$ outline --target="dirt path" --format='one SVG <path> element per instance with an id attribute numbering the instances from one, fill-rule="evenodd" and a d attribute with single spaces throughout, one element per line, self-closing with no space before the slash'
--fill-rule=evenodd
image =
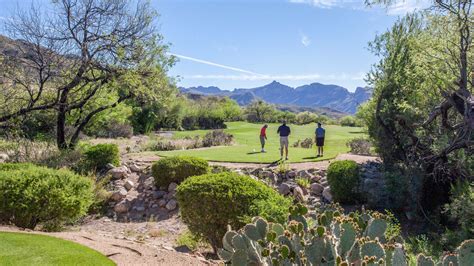
<path id="1" fill-rule="evenodd" d="M 118 223 L 106 218 L 98 219 L 76 228 L 72 228 L 68 231 L 53 233 L 49 233 L 26 230 L 21 230 L 15 227 L 4 226 L 0 226 L 0 231 L 17 232 L 40 234 L 52 236 L 75 242 L 98 251 L 111 259 L 118 265 L 217 265 L 212 261 L 207 261 L 201 254 L 183 253 L 179 252 L 172 248 L 169 242 L 174 240 L 181 230 L 180 223 L 174 223 L 177 221 L 167 221 L 167 224 L 159 223 Z"/>
<path id="2" fill-rule="evenodd" d="M 336 158 L 329 160 L 314 162 L 290 163 L 289 166 L 291 169 L 300 170 L 315 169 L 313 168 L 323 169 L 327 169 L 331 161 L 344 160 L 353 160 L 359 163 L 364 163 L 370 161 L 375 161 L 380 159 L 378 157 L 370 156 L 366 156 L 351 154 L 339 154 Z M 272 168 L 277 166 L 276 164 L 260 163 L 244 163 L 222 162 L 208 161 L 212 165 L 224 166 L 231 169 L 246 168 L 258 168 L 267 167 Z M 142 153 L 128 154 L 124 156 L 124 161 L 132 161 L 139 162 L 145 164 L 149 164 L 160 159 L 159 156 L 151 152 Z"/>

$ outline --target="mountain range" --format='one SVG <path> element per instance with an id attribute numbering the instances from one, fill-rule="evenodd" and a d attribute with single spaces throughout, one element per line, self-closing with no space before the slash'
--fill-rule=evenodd
<path id="1" fill-rule="evenodd" d="M 255 100 L 259 99 L 272 104 L 305 107 L 324 107 L 336 110 L 342 112 L 352 114 L 356 112 L 358 106 L 371 98 L 373 90 L 369 87 L 357 87 L 355 91 L 351 92 L 343 87 L 335 85 L 329 85 L 318 83 L 313 83 L 294 88 L 274 81 L 266 85 L 255 88 L 242 89 L 238 88 L 231 91 L 221 89 L 215 86 L 205 87 L 201 86 L 185 88 L 180 88 L 182 93 L 223 96 L 227 96 L 234 100 L 241 105 L 246 105 Z"/>

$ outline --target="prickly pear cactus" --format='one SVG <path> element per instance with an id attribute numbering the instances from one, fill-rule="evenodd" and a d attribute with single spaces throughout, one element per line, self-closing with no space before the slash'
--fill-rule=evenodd
<path id="1" fill-rule="evenodd" d="M 308 209 L 301 205 L 297 205 L 290 208 L 289 222 L 285 225 L 268 222 L 258 217 L 238 231 L 228 230 L 223 239 L 223 248 L 218 251 L 219 257 L 228 264 L 235 265 L 282 265 L 286 266 L 301 265 L 329 265 L 333 266 L 366 265 L 407 266 L 408 261 L 402 245 L 394 239 L 386 240 L 385 235 L 389 223 L 382 214 L 374 212 L 351 213 L 345 216 L 340 208 L 327 209 L 316 215 L 314 220 L 308 221 L 306 217 Z M 462 243 L 454 254 L 449 254 L 438 260 L 438 265 L 449 266 L 455 266 L 474 265 L 474 240 L 469 240 Z M 417 258 L 416 266 L 434 266 L 435 264 L 432 258 L 419 254 Z"/>
<path id="2" fill-rule="evenodd" d="M 426 257 L 425 255 L 421 254 L 420 253 L 417 257 L 417 265 L 420 266 L 435 266 L 435 264 L 432 258 L 430 257 Z"/>
<path id="3" fill-rule="evenodd" d="M 474 241 L 472 238 L 471 240 L 467 240 L 465 241 L 457 248 L 458 258 L 459 265 L 463 266 L 466 265 L 474 265 Z"/>

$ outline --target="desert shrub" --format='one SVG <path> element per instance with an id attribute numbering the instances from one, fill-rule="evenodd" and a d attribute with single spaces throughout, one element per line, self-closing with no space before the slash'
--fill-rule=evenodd
<path id="1" fill-rule="evenodd" d="M 164 151 L 179 150 L 194 149 L 203 147 L 203 140 L 199 135 L 192 137 L 188 137 L 181 139 L 172 139 L 160 138 L 154 139 L 144 143 L 143 148 L 144 150 L 153 151 Z"/>
<path id="2" fill-rule="evenodd" d="M 210 132 L 209 132 L 204 136 L 203 141 L 203 147 L 222 146 L 227 146 L 232 144 L 233 140 L 233 135 L 227 133 L 222 130 L 214 130 Z"/>
<path id="3" fill-rule="evenodd" d="M 187 178 L 191 176 L 202 175 L 208 172 L 209 168 L 208 162 L 206 160 L 194 157 L 186 156 L 174 156 L 161 159 L 153 164 L 152 169 L 152 173 L 155 180 L 155 184 L 158 186 L 168 186 L 171 182 L 179 183 L 183 181 Z"/>
<path id="4" fill-rule="evenodd" d="M 354 127 L 361 126 L 361 125 L 360 121 L 353 116 L 345 116 L 340 119 L 339 122 L 341 126 Z"/>
<path id="5" fill-rule="evenodd" d="M 389 204 L 387 207 L 393 210 L 401 210 L 406 204 L 406 200 L 408 196 L 408 189 L 409 185 L 407 176 L 403 174 L 397 170 L 384 171 L 384 179 L 386 183 L 387 188 L 386 190 L 388 198 L 387 203 Z"/>
<path id="6" fill-rule="evenodd" d="M 84 153 L 84 157 L 85 163 L 89 169 L 99 171 L 104 170 L 109 163 L 115 166 L 120 165 L 120 159 L 118 146 L 115 144 L 99 144 L 92 146 L 88 147 Z"/>
<path id="7" fill-rule="evenodd" d="M 358 186 L 360 181 L 359 172 L 359 167 L 355 161 L 347 160 L 343 160 L 341 161 L 336 161 L 330 164 L 327 173 L 327 179 L 330 186 L 332 194 L 335 200 L 342 203 L 350 203 L 358 198 L 357 192 L 355 190 Z"/>
<path id="8" fill-rule="evenodd" d="M 295 143 L 292 144 L 293 147 L 297 148 L 299 147 L 308 149 L 312 148 L 312 147 L 314 143 L 312 138 L 306 138 L 302 140 L 298 139 Z"/>
<path id="9" fill-rule="evenodd" d="M 72 221 L 84 215 L 93 201 L 93 186 L 92 182 L 89 178 L 78 175 L 64 169 L 58 170 L 26 164 L 17 165 L 11 164 L 0 166 L 0 207 L 0 220 L 8 223 L 10 222 L 20 227 L 25 228 L 34 229 L 38 224 L 42 224 L 45 229 L 58 229 L 63 223 Z"/>
<path id="10" fill-rule="evenodd" d="M 229 225 L 233 228 L 239 228 L 250 221 L 251 217 L 259 215 L 273 221 L 282 222 L 286 220 L 287 216 L 287 212 L 290 202 L 271 188 L 262 183 L 247 176 L 243 176 L 235 173 L 223 172 L 224 173 L 200 175 L 189 178 L 178 186 L 176 196 L 178 200 L 183 220 L 194 234 L 202 237 L 208 241 L 215 250 L 218 247 L 222 247 L 222 238 L 226 231 L 227 225 Z"/>
<path id="11" fill-rule="evenodd" d="M 111 138 L 131 138 L 133 135 L 133 128 L 131 125 L 127 124 L 115 123 L 112 122 L 108 124 L 103 128 L 95 132 L 94 136 L 98 137 Z"/>
<path id="12" fill-rule="evenodd" d="M 104 214 L 107 209 L 107 204 L 112 194 L 113 193 L 107 190 L 107 186 L 110 184 L 111 178 L 110 176 L 101 177 L 94 175 L 89 177 L 93 182 L 93 202 L 90 206 L 88 210 L 88 214 Z"/>
<path id="13" fill-rule="evenodd" d="M 0 142 L 0 152 L 5 153 L 10 157 L 9 161 L 17 163 L 26 162 L 39 162 L 49 157 L 53 154 L 57 153 L 58 149 L 55 143 L 46 141 L 35 141 L 24 138 L 15 138 L 5 141 Z"/>
<path id="14" fill-rule="evenodd" d="M 306 112 L 301 112 L 296 115 L 295 123 L 299 125 L 303 125 L 313 123 L 318 121 L 318 116 L 315 114 L 311 112 L 305 111 Z"/>
<path id="15" fill-rule="evenodd" d="M 78 169 L 81 164 L 81 161 L 83 157 L 82 151 L 79 149 L 74 150 L 69 150 L 57 151 L 53 153 L 48 157 L 44 158 L 37 163 L 40 165 L 45 166 L 49 168 L 59 169 L 63 168 L 67 168 L 72 169 L 78 172 L 82 172 Z"/>
<path id="16" fill-rule="evenodd" d="M 308 178 L 304 178 L 300 177 L 299 178 L 295 178 L 297 179 L 295 180 L 297 184 L 301 187 L 305 188 L 309 188 L 310 186 L 310 180 Z"/>
<path id="17" fill-rule="evenodd" d="M 453 228 L 446 231 L 442 237 L 442 244 L 448 249 L 452 249 L 459 245 L 463 241 L 467 239 L 474 239 L 474 183 L 470 183 L 467 181 L 459 181 L 458 183 L 452 186 L 451 192 L 450 203 L 445 205 L 443 209 L 444 213 L 448 216 L 448 221 L 454 224 Z"/>
<path id="18" fill-rule="evenodd" d="M 370 155 L 372 154 L 371 150 L 372 146 L 371 142 L 368 139 L 364 138 L 354 138 L 347 142 L 346 144 L 350 149 L 350 153 L 361 155 Z"/>

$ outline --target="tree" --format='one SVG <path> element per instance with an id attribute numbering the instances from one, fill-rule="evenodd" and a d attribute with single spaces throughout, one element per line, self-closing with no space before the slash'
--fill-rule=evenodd
<path id="1" fill-rule="evenodd" d="M 250 122 L 267 122 L 271 120 L 276 110 L 275 107 L 261 100 L 256 100 L 251 103 L 247 106 L 246 111 L 247 120 Z"/>
<path id="2" fill-rule="evenodd" d="M 173 63 L 175 59 L 166 55 L 167 46 L 162 44 L 162 36 L 157 33 L 153 25 L 156 14 L 147 2 L 138 2 L 132 7 L 131 1 L 121 0 L 57 0 L 52 2 L 52 10 L 43 10 L 33 5 L 29 10 L 22 10 L 5 24 L 10 37 L 22 40 L 15 42 L 19 53 L 5 56 L 1 62 L 3 86 L 0 96 L 0 124 L 6 128 L 17 119 L 39 111 L 50 110 L 54 112 L 56 124 L 56 142 L 60 149 L 74 148 L 79 140 L 79 135 L 93 118 L 98 114 L 131 99 L 138 99 L 142 101 L 156 101 L 170 95 L 174 87 L 172 81 L 166 75 L 167 70 Z"/>
<path id="3" fill-rule="evenodd" d="M 472 91 L 473 83 L 466 75 L 472 71 L 473 61 L 471 29 L 473 16 L 471 9 L 471 1 L 467 0 L 436 1 L 432 8 L 416 14 L 410 14 L 401 19 L 387 32 L 377 37 L 370 45 L 373 52 L 382 58 L 368 76 L 368 80 L 375 88 L 373 99 L 359 110 L 359 116 L 363 117 L 368 127 L 368 131 L 387 167 L 408 169 L 402 174 L 415 177 L 410 180 L 410 184 L 422 184 L 421 199 L 422 206 L 432 209 L 447 201 L 450 184 L 455 180 L 473 177 L 472 162 L 468 159 L 473 153 L 474 144 L 473 139 L 474 115 Z"/>

